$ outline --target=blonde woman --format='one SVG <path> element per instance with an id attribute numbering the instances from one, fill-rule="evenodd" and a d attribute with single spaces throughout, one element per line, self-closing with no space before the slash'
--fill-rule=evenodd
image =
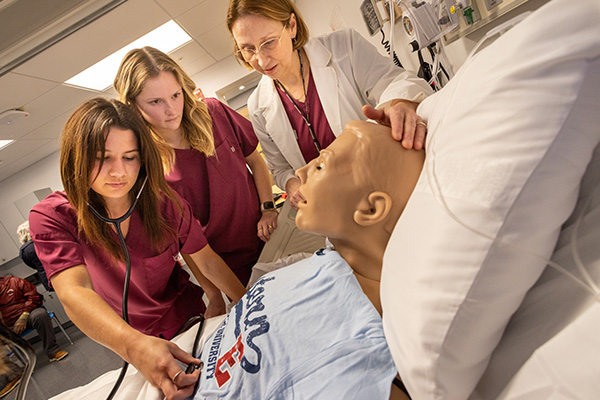
<path id="1" fill-rule="evenodd" d="M 150 46 L 130 51 L 124 58 L 114 81 L 114 86 L 123 102 L 137 109 L 150 127 L 156 139 L 166 151 L 165 161 L 170 168 L 166 176 L 167 181 L 192 207 L 194 215 L 201 223 L 210 245 L 226 262 L 244 285 L 249 281 L 252 266 L 256 263 L 264 244 L 277 227 L 277 212 L 274 206 L 270 176 L 266 164 L 257 150 L 258 141 L 249 121 L 216 99 L 197 100 L 194 94 L 195 84 L 176 62 L 166 54 Z"/>

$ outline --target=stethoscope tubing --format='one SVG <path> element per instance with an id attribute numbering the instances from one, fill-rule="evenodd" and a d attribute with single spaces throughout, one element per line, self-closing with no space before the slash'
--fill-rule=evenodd
<path id="1" fill-rule="evenodd" d="M 148 177 L 146 176 L 134 200 L 125 214 L 118 218 L 109 218 L 102 215 L 92 206 L 88 202 L 88 207 L 97 218 L 106 223 L 113 225 L 117 234 L 122 249 L 124 254 L 125 262 L 125 277 L 123 293 L 122 308 L 122 317 L 125 322 L 129 324 L 128 309 L 128 296 L 131 273 L 131 263 L 130 256 L 121 227 L 121 223 L 131 216 L 136 205 L 146 184 Z M 121 384 L 128 368 L 129 363 L 125 361 L 124 362 L 119 376 L 107 398 L 107 400 L 113 399 Z"/>

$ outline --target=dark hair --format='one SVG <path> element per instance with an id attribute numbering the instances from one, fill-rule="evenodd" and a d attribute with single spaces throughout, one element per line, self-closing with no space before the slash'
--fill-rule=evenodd
<path id="1" fill-rule="evenodd" d="M 133 132 L 138 142 L 141 164 L 137 179 L 130 192 L 135 197 L 141 187 L 146 176 L 148 177 L 146 185 L 141 193 L 136 209 L 153 245 L 158 246 L 166 239 L 167 235 L 175 236 L 175 231 L 164 219 L 159 211 L 159 204 L 163 195 L 174 201 L 182 209 L 173 192 L 165 181 L 161 156 L 147 127 L 139 115 L 120 101 L 101 98 L 95 98 L 85 102 L 78 107 L 69 118 L 62 132 L 60 165 L 62 182 L 69 201 L 76 211 L 79 233 L 83 232 L 90 243 L 106 248 L 115 258 L 123 260 L 124 256 L 120 246 L 112 237 L 111 228 L 93 215 L 89 209 L 88 204 L 106 215 L 107 210 L 102 196 L 91 190 L 90 184 L 96 177 L 92 175 L 98 154 L 102 154 L 98 171 L 102 168 L 104 157 L 106 139 L 110 129 L 114 127 Z"/>

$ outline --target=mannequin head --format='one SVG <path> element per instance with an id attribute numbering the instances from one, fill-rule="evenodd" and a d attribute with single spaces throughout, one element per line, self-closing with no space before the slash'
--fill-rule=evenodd
<path id="1" fill-rule="evenodd" d="M 306 200 L 300 203 L 295 224 L 302 230 L 328 237 L 336 249 L 354 270 L 356 275 L 378 283 L 380 279 L 383 254 L 394 227 L 406 205 L 420 175 L 425 155 L 424 151 L 408 150 L 391 137 L 390 128 L 365 121 L 353 121 L 348 123 L 340 136 L 315 159 L 296 172 L 301 184 L 300 191 Z"/>

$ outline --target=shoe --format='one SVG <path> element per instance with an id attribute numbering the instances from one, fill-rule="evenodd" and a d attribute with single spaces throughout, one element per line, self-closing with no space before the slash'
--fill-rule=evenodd
<path id="1" fill-rule="evenodd" d="M 51 362 L 59 361 L 66 357 L 69 353 L 61 350 L 49 356 L 50 363 Z"/>
<path id="2" fill-rule="evenodd" d="M 4 397 L 10 393 L 10 392 L 16 388 L 22 377 L 22 374 L 19 374 L 19 375 L 6 385 L 0 392 L 0 398 Z"/>

